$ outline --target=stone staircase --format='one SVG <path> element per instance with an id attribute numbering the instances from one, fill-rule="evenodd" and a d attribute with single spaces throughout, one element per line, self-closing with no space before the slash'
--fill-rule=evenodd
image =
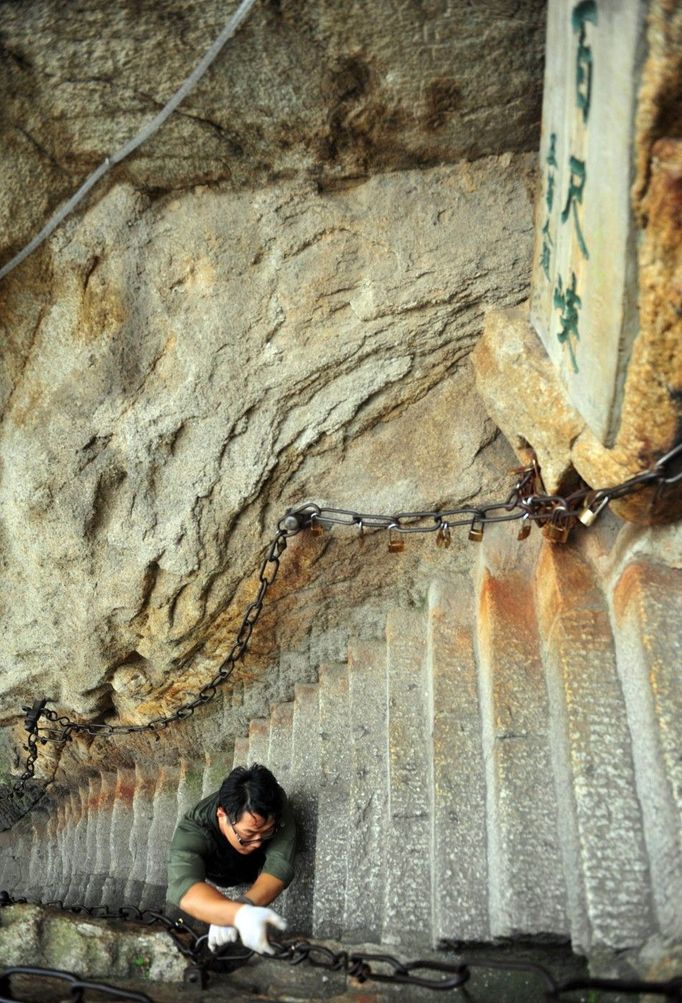
<path id="1" fill-rule="evenodd" d="M 682 934 L 682 760 L 679 722 L 682 700 L 680 673 L 682 572 L 637 556 L 610 574 L 578 546 L 539 545 L 506 556 L 500 537 L 489 531 L 473 578 L 461 574 L 432 581 L 419 607 L 390 609 L 376 639 L 349 640 L 346 661 L 319 665 L 318 681 L 295 684 L 292 700 L 274 704 L 233 742 L 224 740 L 236 699 L 227 695 L 208 712 L 166 731 L 163 742 L 136 736 L 132 756 L 115 750 L 73 789 L 0 836 L 0 887 L 39 901 L 160 907 L 164 899 L 166 851 L 177 820 L 188 807 L 218 786 L 231 765 L 258 761 L 270 766 L 294 802 L 301 834 L 296 880 L 277 904 L 295 931 L 334 940 L 395 945 L 411 950 L 433 945 L 444 936 L 471 943 L 503 938 L 568 938 L 582 954 L 640 948 L 656 935 L 675 943 Z"/>

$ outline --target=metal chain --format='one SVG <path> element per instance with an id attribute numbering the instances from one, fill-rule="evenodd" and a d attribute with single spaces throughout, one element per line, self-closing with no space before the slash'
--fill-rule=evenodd
<path id="1" fill-rule="evenodd" d="M 334 525 L 356 527 L 363 536 L 367 530 L 386 530 L 389 535 L 389 551 L 400 552 L 405 544 L 393 534 L 436 533 L 436 544 L 442 547 L 450 547 L 452 527 L 469 526 L 469 540 L 482 541 L 486 524 L 522 520 L 519 540 L 528 537 L 532 522 L 539 525 L 553 542 L 565 542 L 576 519 L 589 526 L 612 500 L 619 499 L 651 486 L 660 490 L 682 482 L 682 469 L 676 461 L 682 458 L 682 442 L 661 457 L 649 468 L 615 486 L 597 489 L 581 489 L 565 497 L 543 493 L 540 467 L 534 459 L 531 465 L 516 470 L 518 478 L 507 499 L 477 505 L 427 511 L 407 511 L 390 514 L 362 513 L 347 509 L 325 507 L 312 503 L 288 510 L 278 523 L 277 531 L 267 548 L 259 569 L 259 587 L 255 598 L 247 607 L 232 648 L 210 681 L 201 688 L 196 697 L 167 716 L 160 716 L 140 725 L 118 725 L 94 722 L 77 722 L 48 708 L 45 700 L 36 701 L 32 708 L 24 707 L 28 754 L 23 774 L 3 795 L 11 800 L 23 795 L 26 784 L 34 775 L 39 743 L 54 742 L 62 745 L 75 734 L 85 734 L 92 737 L 160 731 L 172 723 L 192 716 L 197 708 L 210 702 L 216 695 L 219 686 L 227 680 L 246 651 L 269 589 L 276 579 L 287 541 L 305 528 L 319 534 Z M 30 811 L 43 794 L 13 819 L 8 828 Z M 41 716 L 50 724 L 46 729 L 38 727 Z"/>
<path id="2" fill-rule="evenodd" d="M 49 740 L 61 743 L 67 741 L 74 733 L 86 734 L 93 737 L 163 730 L 171 723 L 191 717 L 197 708 L 209 702 L 216 696 L 218 687 L 229 678 L 238 662 L 245 654 L 255 625 L 260 617 L 268 590 L 276 579 L 282 555 L 287 545 L 287 538 L 297 534 L 302 527 L 297 522 L 295 527 L 287 529 L 280 526 L 269 545 L 259 570 L 259 586 L 257 594 L 246 610 L 232 648 L 220 665 L 212 679 L 202 687 L 195 698 L 179 707 L 171 714 L 154 718 L 144 724 L 134 725 L 116 725 L 91 722 L 76 722 L 43 706 L 41 713 L 52 725 L 58 725 L 61 730 L 57 735 L 52 728 Z"/>
<path id="3" fill-rule="evenodd" d="M 473 506 L 424 511 L 403 511 L 392 514 L 363 513 L 351 510 L 309 504 L 303 508 L 314 531 L 321 532 L 334 525 L 356 527 L 362 534 L 373 529 L 399 534 L 437 534 L 437 543 L 446 547 L 450 545 L 450 529 L 469 525 L 469 538 L 477 542 L 482 541 L 485 525 L 520 520 L 527 524 L 522 530 L 522 539 L 527 537 L 532 521 L 543 526 L 548 537 L 556 542 L 565 542 L 571 527 L 578 521 L 589 527 L 612 500 L 618 500 L 652 485 L 661 488 L 674 486 L 682 481 L 682 470 L 669 471 L 675 460 L 682 458 L 682 442 L 660 458 L 649 468 L 615 486 L 596 489 L 582 488 L 564 497 L 542 492 L 541 470 L 537 463 L 514 471 L 520 476 L 506 499 Z M 402 547 L 392 547 L 389 539 L 389 549 L 398 550 Z"/>
<path id="4" fill-rule="evenodd" d="M 103 995 L 109 998 L 127 1001 L 131 1003 L 154 1003 L 151 997 L 144 993 L 125 990 L 107 983 L 84 980 L 72 973 L 66 971 L 33 966 L 12 966 L 0 971 L 0 1003 L 14 1003 L 18 999 L 11 985 L 11 978 L 16 975 L 27 977 L 58 980 L 67 984 L 73 1003 L 82 1003 L 85 992 L 90 991 L 97 994 L 98 1000 Z"/>
<path id="5" fill-rule="evenodd" d="M 24 794 L 27 782 L 33 778 L 40 745 L 51 741 L 60 745 L 70 740 L 73 734 L 86 734 L 92 737 L 160 731 L 173 722 L 191 717 L 197 708 L 209 702 L 216 696 L 218 686 L 227 680 L 246 651 L 254 628 L 262 611 L 268 591 L 275 581 L 279 570 L 282 555 L 287 547 L 287 539 L 297 534 L 305 526 L 305 516 L 298 517 L 295 511 L 289 513 L 279 522 L 276 534 L 269 543 L 259 569 L 257 594 L 246 610 L 231 650 L 216 671 L 212 679 L 201 688 L 196 697 L 167 716 L 160 716 L 140 725 L 115 725 L 92 722 L 77 722 L 48 708 L 46 700 L 38 700 L 30 707 L 22 707 L 25 714 L 24 726 L 28 734 L 24 748 L 28 751 L 23 773 L 2 796 L 2 800 L 15 807 Z M 37 798 L 26 807 L 22 805 L 12 812 L 11 821 L 0 830 L 5 832 L 35 807 L 45 794 L 44 788 Z M 38 727 L 41 717 L 50 723 L 46 729 Z"/>
<path id="6" fill-rule="evenodd" d="M 402 961 L 391 954 L 341 950 L 335 951 L 325 945 L 301 938 L 289 939 L 270 940 L 274 954 L 265 956 L 266 960 L 286 962 L 293 966 L 305 963 L 313 967 L 346 974 L 361 983 L 368 981 L 398 985 L 407 985 L 438 991 L 458 990 L 466 984 L 475 970 L 523 971 L 536 976 L 545 983 L 545 1000 L 563 1002 L 567 993 L 579 990 L 597 990 L 632 995 L 646 993 L 664 997 L 673 1003 L 682 1003 L 682 976 L 663 982 L 575 977 L 560 982 L 541 964 L 523 961 L 488 959 L 474 960 L 465 958 L 454 962 L 429 959 Z M 141 910 L 135 906 L 123 906 L 113 911 L 107 906 L 66 906 L 60 899 L 43 906 L 95 918 L 141 922 L 146 925 L 162 924 L 178 949 L 190 962 L 185 973 L 185 982 L 205 986 L 208 972 L 222 961 L 242 963 L 250 959 L 255 952 L 246 949 L 241 953 L 213 954 L 207 947 L 207 935 L 199 936 L 180 920 L 172 920 L 161 911 Z M 145 994 L 129 993 L 110 985 L 81 981 L 77 976 L 61 972 L 73 987 L 104 989 L 121 998 L 153 1003 Z M 12 974 L 55 975 L 55 970 L 18 966 L 0 973 L 0 993 L 9 989 L 8 977 Z M 0 908 L 27 902 L 2 891 L 0 895 Z M 439 945 L 440 949 L 460 953 L 460 943 L 445 938 Z"/>
<path id="7" fill-rule="evenodd" d="M 345 973 L 361 982 L 369 981 L 412 986 L 439 991 L 457 990 L 470 980 L 473 970 L 524 971 L 537 976 L 545 982 L 545 999 L 549 1001 L 566 1001 L 566 994 L 578 990 L 598 990 L 634 995 L 645 993 L 664 997 L 674 1003 L 682 1003 L 682 976 L 663 982 L 577 977 L 559 981 L 543 966 L 537 963 L 509 960 L 484 959 L 478 960 L 464 959 L 454 962 L 431 960 L 402 961 L 392 955 L 360 952 L 334 951 L 326 946 L 302 939 L 291 942 L 271 942 L 276 951 L 274 958 L 295 965 L 305 962 L 314 967 Z M 443 950 L 457 950 L 456 941 L 442 940 L 439 946 Z M 436 972 L 436 977 L 416 973 Z"/>

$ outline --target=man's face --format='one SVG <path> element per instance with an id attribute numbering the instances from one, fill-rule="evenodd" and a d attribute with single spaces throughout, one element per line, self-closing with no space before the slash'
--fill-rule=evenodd
<path id="1" fill-rule="evenodd" d="M 247 855 L 258 849 L 274 835 L 276 824 L 275 820 L 272 816 L 265 818 L 258 814 L 244 811 L 233 824 L 224 810 L 219 807 L 217 813 L 219 828 L 232 847 L 240 854 Z"/>

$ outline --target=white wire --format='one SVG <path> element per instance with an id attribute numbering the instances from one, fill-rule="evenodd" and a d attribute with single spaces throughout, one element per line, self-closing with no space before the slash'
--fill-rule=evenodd
<path id="1" fill-rule="evenodd" d="M 155 133 L 178 106 L 201 78 L 226 43 L 238 29 L 250 11 L 256 0 L 242 0 L 238 8 L 196 67 L 159 113 L 130 140 L 102 162 L 68 201 L 59 208 L 35 237 L 7 263 L 0 270 L 0 281 L 44 242 L 110 168 L 124 159 Z"/>

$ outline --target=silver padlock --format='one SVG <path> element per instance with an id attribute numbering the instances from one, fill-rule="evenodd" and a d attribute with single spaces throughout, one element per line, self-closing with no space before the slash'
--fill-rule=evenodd
<path id="1" fill-rule="evenodd" d="M 579 521 L 587 527 L 591 526 L 598 516 L 609 503 L 608 496 L 602 497 L 595 508 L 591 508 L 594 502 L 595 493 L 587 496 L 585 500 L 585 504 L 578 517 Z"/>

